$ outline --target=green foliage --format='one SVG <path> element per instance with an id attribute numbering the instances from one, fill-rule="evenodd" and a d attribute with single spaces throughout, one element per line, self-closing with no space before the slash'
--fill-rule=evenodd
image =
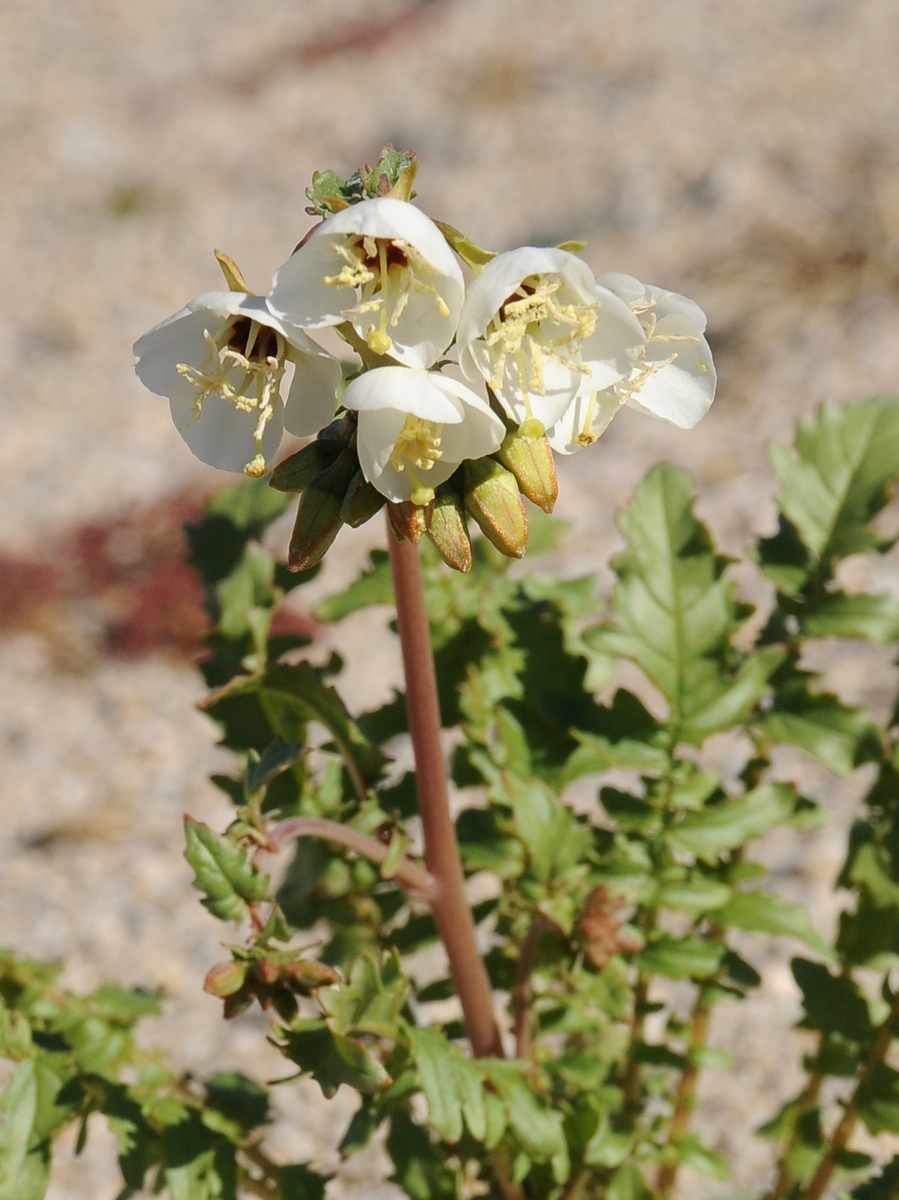
<path id="1" fill-rule="evenodd" d="M 774 448 L 780 525 L 751 555 L 774 589 L 769 611 L 758 615 L 738 598 L 726 559 L 694 512 L 689 477 L 669 465 L 652 469 L 623 512 L 613 595 L 601 600 L 592 576 L 566 581 L 512 567 L 485 539 L 474 542 L 470 573 L 448 572 L 426 542 L 422 552 L 443 723 L 451 731 L 462 869 L 484 897 L 473 913 L 490 948 L 484 962 L 506 1018 L 508 1058 L 471 1058 L 442 958 L 430 954 L 426 983 L 418 954 L 439 939 L 425 899 L 397 881 L 419 850 L 414 778 L 390 761 L 407 724 L 401 694 L 371 713 L 354 713 L 344 698 L 338 658 L 316 667 L 298 657 L 303 637 L 271 633 L 287 592 L 315 572 L 290 576 L 265 548 L 266 531 L 288 499 L 254 482 L 222 494 L 190 533 L 192 561 L 203 577 L 211 623 L 204 673 L 213 692 L 203 706 L 236 759 L 235 774 L 215 778 L 236 809 L 223 835 L 188 819 L 186 854 L 206 908 L 237 928 L 228 960 L 211 968 L 204 983 L 232 1018 L 256 1003 L 272 1015 L 271 1038 L 297 1073 L 315 1078 L 326 1097 L 348 1085 L 362 1100 L 342 1138 L 343 1155 L 358 1153 L 381 1129 L 395 1186 L 414 1200 L 482 1194 L 548 1199 L 669 1200 L 681 1170 L 723 1180 L 727 1165 L 689 1129 L 698 1073 L 722 1062 L 708 1038 L 708 1015 L 720 1001 L 752 1004 L 754 934 L 792 939 L 810 956 L 792 960 L 808 1045 L 803 1088 L 762 1131 L 771 1143 L 775 1196 L 819 1200 L 818 1178 L 864 1200 L 894 1195 L 897 1161 L 882 1166 L 853 1148 L 850 1131 L 899 1132 L 899 1075 L 889 1061 L 899 1016 L 890 976 L 899 963 L 899 705 L 886 723 L 830 691 L 805 654 L 822 637 L 890 645 L 899 634 L 899 603 L 886 595 L 847 593 L 836 575 L 847 554 L 884 554 L 892 545 L 873 525 L 899 472 L 899 399 L 884 397 L 846 409 L 828 406 L 800 424 L 795 449 Z M 326 1180 L 305 1166 L 266 1163 L 258 1144 L 270 1107 L 267 1090 L 235 1075 L 185 1082 L 136 1049 L 131 1028 L 158 1003 L 154 997 L 107 988 L 85 999 L 58 992 L 53 971 L 7 957 L 0 973 L 0 1047 L 15 1065 L 4 1103 L 0 1200 L 32 1200 L 47 1190 L 53 1139 L 64 1127 L 103 1111 L 118 1141 L 125 1189 L 151 1185 L 185 1200 L 237 1196 L 253 1171 L 267 1195 L 321 1200 Z M 755 841 L 797 835 L 826 816 L 770 758 L 778 745 L 794 746 L 840 775 L 866 764 L 871 778 L 838 881 L 841 916 L 833 945 L 803 907 L 786 902 L 755 857 Z M 343 592 L 318 601 L 315 619 L 333 623 L 381 605 L 387 627 L 394 593 L 386 553 L 375 550 L 368 568 Z M 314 202 L 328 212 L 409 167 L 400 156 L 354 182 L 318 177 Z M 704 742 L 724 732 L 735 747 L 728 773 L 711 768 Z M 276 896 L 263 858 L 296 841 Z M 531 517 L 531 547 L 552 548 L 555 527 Z M 845 1109 L 833 1103 L 828 1079 L 840 1079 Z"/>

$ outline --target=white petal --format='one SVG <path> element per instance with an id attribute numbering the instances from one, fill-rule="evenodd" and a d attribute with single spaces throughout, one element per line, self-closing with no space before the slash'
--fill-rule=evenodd
<path id="1" fill-rule="evenodd" d="M 342 402 L 346 408 L 364 412 L 379 410 L 392 410 L 404 414 L 411 414 L 436 423 L 459 423 L 463 418 L 463 405 L 434 383 L 435 373 L 403 367 L 382 367 L 364 373 L 349 383 L 344 391 Z"/>
<path id="2" fill-rule="evenodd" d="M 196 393 L 192 384 L 177 371 L 177 363 L 199 365 L 208 357 L 209 349 L 204 337 L 206 330 L 215 338 L 229 322 L 229 317 L 205 307 L 198 309 L 188 306 L 159 324 L 142 336 L 134 345 L 134 353 L 138 360 L 135 365 L 135 372 L 143 384 L 153 393 L 175 399 L 192 400 Z"/>
<path id="3" fill-rule="evenodd" d="M 340 363 L 322 349 L 315 353 L 294 352 L 291 356 L 295 364 L 293 377 L 284 412 L 284 424 L 289 433 L 303 437 L 315 434 L 333 419 L 337 403 L 336 394 L 342 375 Z"/>
<path id="4" fill-rule="evenodd" d="M 612 292 L 630 306 L 641 304 L 646 299 L 647 287 L 634 277 L 624 273 L 610 272 L 596 277 L 596 284 Z"/>
<path id="5" fill-rule="evenodd" d="M 214 394 L 206 398 L 199 420 L 193 419 L 193 388 L 190 400 L 171 398 L 170 405 L 172 417 L 179 432 L 195 456 L 207 464 L 222 470 L 243 473 L 243 467 L 257 455 L 254 434 L 258 418 L 256 412 L 241 412 L 231 403 Z M 272 417 L 263 434 L 262 454 L 268 461 L 275 455 L 283 433 L 283 417 L 280 403 L 277 403 Z"/>
<path id="6" fill-rule="evenodd" d="M 590 368 L 590 390 L 602 390 L 630 374 L 635 358 L 646 342 L 646 336 L 642 326 L 626 303 L 607 289 L 600 287 L 599 308 L 594 333 L 583 343 L 582 358 Z"/>
<path id="7" fill-rule="evenodd" d="M 598 438 L 606 430 L 621 407 L 621 402 L 612 389 L 593 394 L 584 391 L 578 395 L 560 420 L 546 435 L 554 451 L 564 454 L 572 454 L 584 448 L 589 442 L 582 444 L 577 441 L 578 435 L 586 431 Z"/>
<path id="8" fill-rule="evenodd" d="M 592 274 L 585 263 L 567 251 L 554 248 L 522 247 L 499 255 L 487 264 L 469 287 L 459 320 L 457 340 L 460 347 L 466 346 L 481 335 L 501 306 L 526 278 L 533 275 L 558 274 L 577 295 L 579 302 L 588 303 L 595 301 L 597 293 Z"/>
<path id="9" fill-rule="evenodd" d="M 434 272 L 424 281 L 436 290 L 449 312 L 442 316 L 436 298 L 413 291 L 397 325 L 388 331 L 396 343 L 392 355 L 407 366 L 428 367 L 442 354 L 454 336 L 464 293 L 463 277 L 455 257 L 437 226 L 419 209 L 407 202 L 383 198 L 358 203 L 325 220 L 275 275 L 268 303 L 272 312 L 296 327 L 318 328 L 341 323 L 358 301 L 355 288 L 325 284 L 325 277 L 338 276 L 346 263 L 338 248 L 350 237 L 362 235 L 409 243 Z M 377 321 L 377 314 L 352 321 L 363 338 Z"/>
<path id="10" fill-rule="evenodd" d="M 676 293 L 650 285 L 647 289 L 648 297 L 652 304 L 652 311 L 659 320 L 670 315 L 679 315 L 687 318 L 703 333 L 707 327 L 707 318 L 702 309 L 694 302 L 688 298 Z"/>
<path id="11" fill-rule="evenodd" d="M 691 428 L 705 415 L 714 398 L 716 383 L 716 374 L 709 346 L 697 327 L 685 317 L 673 314 L 658 321 L 653 339 L 646 346 L 645 363 L 663 362 L 674 353 L 677 358 L 652 374 L 627 402 L 629 406 L 685 429 Z M 665 337 L 686 338 L 691 340 L 665 341 Z"/>
<path id="12" fill-rule="evenodd" d="M 385 469 L 397 439 L 404 425 L 407 414 L 395 409 L 378 409 L 360 412 L 358 421 L 357 442 L 360 464 L 364 477 L 370 482 L 375 483 Z"/>

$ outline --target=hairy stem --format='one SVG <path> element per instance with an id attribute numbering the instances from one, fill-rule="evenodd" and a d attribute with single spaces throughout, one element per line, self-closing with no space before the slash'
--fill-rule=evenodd
<path id="1" fill-rule="evenodd" d="M 339 823 L 324 818 L 298 817 L 284 820 L 272 827 L 268 832 L 271 849 L 277 852 L 292 839 L 302 837 L 313 837 L 341 844 L 378 865 L 385 861 L 389 852 L 389 846 Z M 404 855 L 395 871 L 393 877 L 404 890 L 426 900 L 431 900 L 435 885 L 435 878 Z"/>
<path id="2" fill-rule="evenodd" d="M 798 1200 L 820 1200 L 829 1185 L 836 1166 L 836 1158 L 845 1149 L 857 1123 L 859 1101 L 873 1073 L 887 1056 L 894 1036 L 894 1027 L 899 1016 L 899 995 L 897 995 L 885 1019 L 880 1027 L 876 1038 L 850 1098 L 845 1105 L 843 1113 L 828 1141 L 825 1152 L 811 1181 L 799 1194 Z"/>
<path id="3" fill-rule="evenodd" d="M 679 1079 L 668 1135 L 668 1146 L 673 1146 L 677 1138 L 686 1134 L 695 1102 L 696 1086 L 699 1073 L 699 1066 L 696 1060 L 698 1052 L 704 1048 L 708 1034 L 711 1011 L 708 989 L 702 988 L 699 992 L 693 1010 L 688 1048 L 688 1062 Z M 656 1190 L 660 1200 L 667 1200 L 674 1188 L 677 1178 L 679 1163 L 676 1158 L 672 1162 L 664 1164 L 659 1171 Z"/>
<path id="4" fill-rule="evenodd" d="M 426 866 L 435 883 L 430 901 L 434 919 L 448 956 L 451 976 L 461 1003 L 466 1030 L 475 1056 L 503 1056 L 503 1050 L 493 1012 L 492 992 L 484 963 L 476 941 L 474 921 L 464 890 L 464 877 L 450 808 L 445 764 L 441 742 L 441 725 L 436 680 L 418 548 L 409 541 L 398 541 L 388 526 L 388 540 L 406 685 L 406 706 L 415 761 L 415 776 L 423 833 Z"/>

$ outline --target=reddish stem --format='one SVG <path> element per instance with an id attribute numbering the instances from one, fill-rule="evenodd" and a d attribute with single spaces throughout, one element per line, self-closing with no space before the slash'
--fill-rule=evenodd
<path id="1" fill-rule="evenodd" d="M 389 852 L 389 846 L 348 827 L 324 818 L 298 817 L 283 820 L 268 831 L 271 848 L 276 851 L 282 849 L 290 840 L 300 837 L 314 837 L 341 844 L 378 865 L 385 861 Z M 405 855 L 400 861 L 392 877 L 406 891 L 425 900 L 431 900 L 434 884 L 433 878 Z"/>
<path id="2" fill-rule="evenodd" d="M 388 541 L 406 683 L 407 713 L 416 766 L 415 775 L 422 824 L 426 866 L 435 883 L 430 906 L 449 959 L 450 972 L 461 1003 L 466 1030 L 475 1056 L 503 1056 L 503 1049 L 493 1013 L 492 992 L 484 963 L 476 941 L 474 920 L 464 890 L 464 877 L 450 808 L 445 765 L 441 741 L 441 724 L 435 672 L 418 548 L 408 541 L 399 542 L 388 528 Z"/>

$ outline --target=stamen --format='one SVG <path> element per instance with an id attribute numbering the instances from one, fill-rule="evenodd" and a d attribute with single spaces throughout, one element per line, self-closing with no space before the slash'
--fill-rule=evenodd
<path id="1" fill-rule="evenodd" d="M 442 425 L 410 414 L 405 417 L 404 424 L 396 440 L 389 460 L 399 473 L 408 468 L 414 482 L 420 483 L 416 471 L 429 471 L 442 456 L 440 449 L 441 441 Z"/>
<path id="2" fill-rule="evenodd" d="M 264 432 L 274 413 L 276 404 L 280 398 L 280 384 L 286 369 L 286 344 L 281 334 L 250 320 L 248 329 L 240 329 L 240 322 L 248 319 L 239 317 L 221 328 L 215 338 L 205 329 L 203 338 L 210 352 L 199 367 L 186 363 L 176 363 L 176 371 L 196 389 L 193 407 L 193 420 L 199 421 L 208 396 L 216 395 L 239 411 L 258 414 L 253 436 L 256 453 L 243 469 L 251 477 L 263 476 L 267 470 L 262 450 Z M 274 354 L 263 354 L 273 344 Z M 236 369 L 240 372 L 238 379 L 232 378 Z M 243 350 L 235 348 L 243 343 Z"/>

